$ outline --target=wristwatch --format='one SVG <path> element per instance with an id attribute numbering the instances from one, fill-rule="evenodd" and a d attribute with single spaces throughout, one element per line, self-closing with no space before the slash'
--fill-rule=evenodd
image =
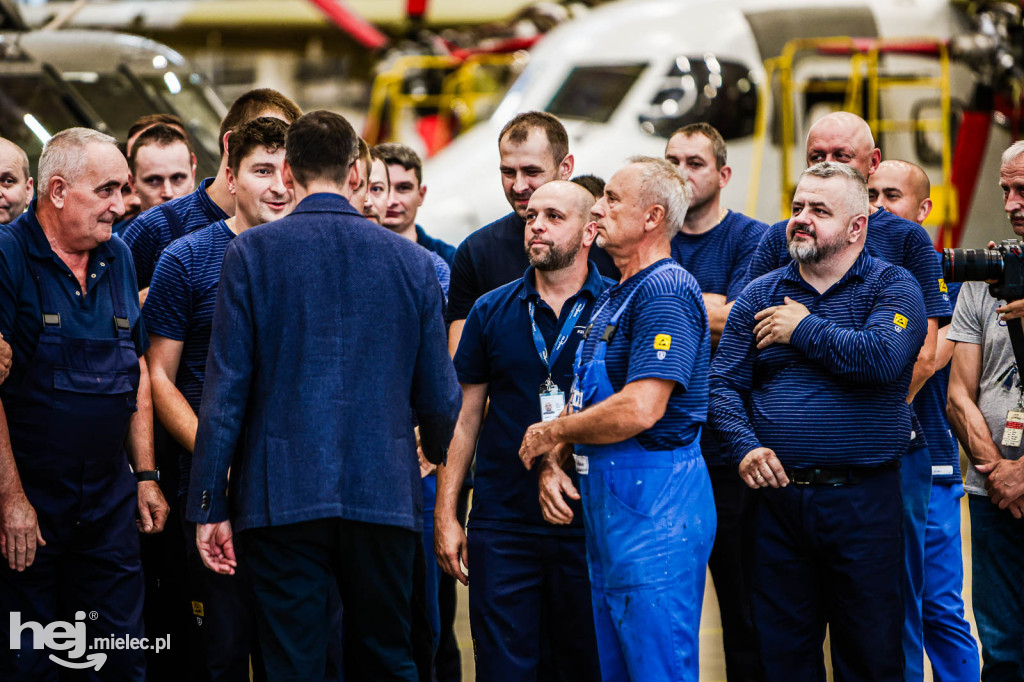
<path id="1" fill-rule="evenodd" d="M 160 473 L 158 468 L 154 469 L 155 470 L 139 471 L 133 472 L 137 482 L 152 481 L 160 482 Z"/>

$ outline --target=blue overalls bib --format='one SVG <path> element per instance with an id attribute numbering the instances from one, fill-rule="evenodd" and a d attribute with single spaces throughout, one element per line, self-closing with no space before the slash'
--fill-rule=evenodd
<path id="1" fill-rule="evenodd" d="M 575 445 L 584 516 L 594 615 L 602 677 L 606 681 L 661 682 L 698 681 L 700 618 L 706 571 L 716 529 L 716 515 L 710 480 L 701 454 L 699 433 L 691 443 L 673 450 L 649 451 L 634 438 L 612 445 Z M 576 410 L 601 402 L 615 393 L 604 362 L 611 334 L 605 330 L 589 363 L 582 364 L 583 341 L 576 350 L 574 406 Z M 608 331 L 615 327 L 640 285 L 625 299 L 610 320 Z M 675 265 L 666 265 L 652 271 L 651 275 Z"/>
<path id="2" fill-rule="evenodd" d="M 84 621 L 90 645 L 93 637 L 142 637 L 142 608 L 143 588 L 135 514 L 138 492 L 123 449 L 141 376 L 124 295 L 112 277 L 108 283 L 114 312 L 110 337 L 73 339 L 64 332 L 52 291 L 41 283 L 44 268 L 29 255 L 28 269 L 36 283 L 44 319 L 35 352 L 17 386 L 10 387 L 4 402 L 15 460 L 26 496 L 35 509 L 46 546 L 39 546 L 34 563 L 22 574 L 0 567 L 0 610 L 21 612 L 22 623 L 30 619 L 45 624 L 57 620 L 74 622 L 76 610 L 92 614 Z M 0 664 L 0 679 L 57 679 L 58 666 L 46 658 L 50 653 L 71 661 L 66 652 L 32 649 L 32 632 L 23 630 L 21 651 L 12 651 Z M 85 679 L 144 680 L 144 651 L 110 649 L 101 670 L 88 669 Z"/>

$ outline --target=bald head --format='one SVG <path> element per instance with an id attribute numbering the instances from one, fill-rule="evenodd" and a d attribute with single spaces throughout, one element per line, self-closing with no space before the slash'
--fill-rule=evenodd
<path id="1" fill-rule="evenodd" d="M 573 182 L 557 180 L 546 183 L 535 190 L 531 196 L 526 211 L 525 250 L 532 265 L 538 270 L 546 271 L 559 270 L 570 267 L 578 262 L 577 257 L 581 255 L 584 263 L 596 233 L 596 228 L 590 220 L 590 211 L 596 200 L 587 189 Z"/>
<path id="2" fill-rule="evenodd" d="M 12 221 L 23 213 L 32 196 L 33 183 L 29 175 L 29 162 L 26 153 L 14 143 L 4 138 L 0 138 L 0 224 L 5 224 Z"/>
<path id="3" fill-rule="evenodd" d="M 854 166 L 866 179 L 875 172 L 881 159 L 881 153 L 875 146 L 870 127 L 860 116 L 846 112 L 833 112 L 822 117 L 809 130 L 806 142 L 806 160 L 808 167 L 823 162 L 829 161 Z"/>
<path id="4" fill-rule="evenodd" d="M 872 206 L 884 208 L 889 212 L 919 224 L 923 222 L 933 208 L 930 198 L 930 183 L 925 171 L 915 164 L 900 160 L 888 160 L 880 163 L 877 170 L 868 180 L 869 199 Z"/>

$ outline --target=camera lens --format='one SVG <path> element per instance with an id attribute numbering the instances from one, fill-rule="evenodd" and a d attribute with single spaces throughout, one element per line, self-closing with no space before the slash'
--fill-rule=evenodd
<path id="1" fill-rule="evenodd" d="M 1000 251 L 993 249 L 958 249 L 944 249 L 943 254 L 943 270 L 944 278 L 950 282 L 957 282 L 1001 280 L 1003 275 L 1003 257 Z"/>

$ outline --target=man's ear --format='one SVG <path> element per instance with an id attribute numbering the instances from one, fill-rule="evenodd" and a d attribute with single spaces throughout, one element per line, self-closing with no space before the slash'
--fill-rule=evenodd
<path id="1" fill-rule="evenodd" d="M 350 166 L 349 172 L 346 180 L 346 184 L 350 192 L 355 192 L 360 186 L 362 179 L 362 174 L 360 168 L 362 164 L 361 162 L 357 161 Z"/>
<path id="2" fill-rule="evenodd" d="M 726 165 L 721 168 L 719 172 L 719 185 L 720 189 L 724 189 L 730 181 L 732 173 L 732 170 L 730 166 Z"/>
<path id="3" fill-rule="evenodd" d="M 597 222 L 592 220 L 584 225 L 583 232 L 582 244 L 585 249 L 587 249 L 595 242 L 597 235 Z"/>
<path id="4" fill-rule="evenodd" d="M 69 188 L 68 183 L 60 176 L 51 176 L 50 184 L 47 193 L 48 198 L 53 206 L 58 209 L 63 209 Z"/>
<path id="5" fill-rule="evenodd" d="M 134 176 L 133 172 L 129 169 L 128 180 L 128 185 L 130 190 L 132 194 L 136 194 L 136 190 Z"/>
<path id="6" fill-rule="evenodd" d="M 282 182 L 289 190 L 294 191 L 297 184 L 291 170 L 289 163 L 284 159 L 282 166 Z"/>
<path id="7" fill-rule="evenodd" d="M 930 198 L 927 198 L 922 201 L 918 208 L 917 221 L 919 223 L 923 223 L 933 209 L 933 204 Z"/>
<path id="8" fill-rule="evenodd" d="M 663 227 L 663 225 L 666 215 L 665 208 L 659 204 L 655 204 L 649 208 L 645 216 L 644 231 L 650 231 L 654 229 Z"/>
<path id="9" fill-rule="evenodd" d="M 26 185 L 27 191 L 28 196 L 31 197 L 33 193 L 34 185 L 34 179 L 30 177 L 27 181 Z"/>
<path id="10" fill-rule="evenodd" d="M 228 142 L 231 135 L 233 131 L 229 129 L 224 135 L 222 139 L 223 149 L 224 151 L 222 157 L 227 159 L 229 147 Z"/>
<path id="11" fill-rule="evenodd" d="M 229 165 L 225 170 L 227 185 L 229 192 L 232 196 L 236 196 L 236 178 Z"/>
<path id="12" fill-rule="evenodd" d="M 860 239 L 867 228 L 868 222 L 868 215 L 860 214 L 855 216 L 852 222 L 851 221 L 849 243 L 854 243 Z"/>
<path id="13" fill-rule="evenodd" d="M 196 172 L 197 166 L 197 158 L 194 152 L 191 156 L 191 172 L 194 180 Z"/>
<path id="14" fill-rule="evenodd" d="M 574 168 L 574 158 L 571 154 L 567 154 L 559 165 L 559 179 L 567 181 L 571 179 Z"/>

